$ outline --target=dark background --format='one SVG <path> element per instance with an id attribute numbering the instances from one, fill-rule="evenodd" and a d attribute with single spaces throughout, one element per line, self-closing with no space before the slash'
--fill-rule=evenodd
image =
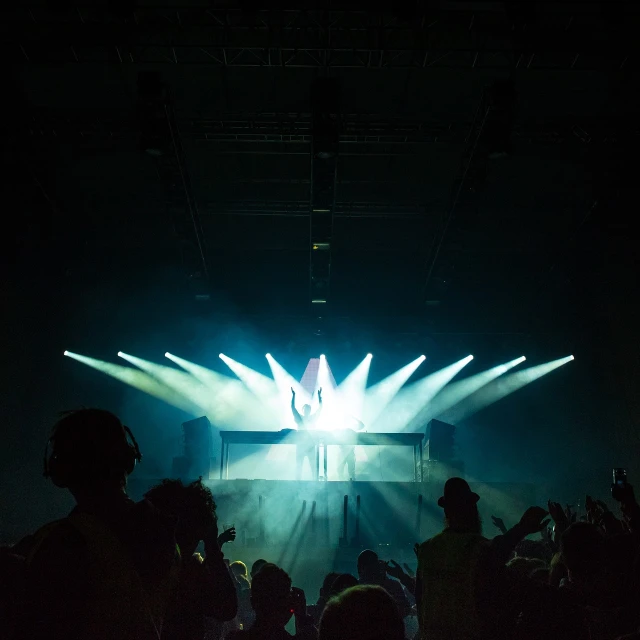
<path id="1" fill-rule="evenodd" d="M 252 6 L 195 3 L 161 7 L 148 3 L 33 3 L 2 9 L 3 99 L 3 418 L 0 474 L 1 536 L 11 539 L 64 512 L 69 500 L 39 477 L 43 445 L 57 410 L 93 404 L 119 411 L 139 435 L 149 473 L 165 472 L 184 414 L 62 356 L 64 349 L 115 362 L 118 349 L 158 362 L 166 350 L 215 368 L 220 350 L 265 373 L 268 350 L 294 375 L 301 375 L 309 358 L 326 352 L 338 383 L 369 351 L 373 352 L 372 383 L 424 352 L 434 370 L 473 352 L 467 375 L 524 354 L 533 365 L 573 353 L 577 360 L 465 421 L 457 431 L 470 476 L 483 481 L 536 482 L 540 496 L 574 501 L 587 490 L 606 496 L 612 466 L 627 466 L 637 477 L 639 348 L 634 221 L 637 209 L 638 16 L 633 3 L 394 3 L 388 11 L 366 12 L 354 5 L 264 12 Z M 335 78 L 341 99 L 334 114 L 339 129 L 329 299 L 320 319 L 309 294 L 313 85 L 318 78 Z M 142 106 L 137 82 L 142 71 L 152 71 L 167 90 L 160 117 Z M 511 80 L 514 99 L 496 103 L 495 85 Z M 163 147 L 157 158 L 144 151 L 151 137 Z M 508 157 L 490 157 L 508 139 Z M 178 143 L 166 136 L 169 120 Z"/>

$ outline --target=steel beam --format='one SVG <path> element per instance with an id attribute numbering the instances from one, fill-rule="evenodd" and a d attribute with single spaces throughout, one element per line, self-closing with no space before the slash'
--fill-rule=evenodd
<path id="1" fill-rule="evenodd" d="M 0 40 L 4 45 L 5 59 L 25 63 L 49 63 L 53 62 L 129 64 L 133 63 L 194 64 L 221 66 L 392 68 L 431 68 L 448 67 L 474 69 L 498 68 L 583 70 L 588 69 L 613 70 L 638 64 L 637 41 L 638 12 L 627 9 L 618 16 L 605 14 L 593 3 L 549 3 L 545 10 L 530 16 L 512 16 L 499 2 L 492 10 L 485 4 L 469 9 L 440 9 L 435 13 L 423 9 L 409 20 L 402 20 L 391 11 L 351 11 L 298 9 L 286 11 L 212 10 L 204 6 L 147 6 L 117 17 L 107 6 L 89 7 L 71 6 L 63 11 L 32 6 L 10 6 L 0 14 Z"/>

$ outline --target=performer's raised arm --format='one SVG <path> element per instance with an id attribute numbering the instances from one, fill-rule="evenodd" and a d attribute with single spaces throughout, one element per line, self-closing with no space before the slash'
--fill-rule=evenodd
<path id="1" fill-rule="evenodd" d="M 303 418 L 297 410 L 295 404 L 296 395 L 295 391 L 292 386 L 291 390 L 292 394 L 291 407 L 292 414 L 295 421 L 297 425 L 301 425 L 303 421 Z"/>
<path id="2" fill-rule="evenodd" d="M 318 390 L 318 397 L 319 405 L 318 409 L 315 414 L 316 415 L 320 414 L 322 410 L 323 405 L 322 396 L 322 390 L 321 386 Z"/>

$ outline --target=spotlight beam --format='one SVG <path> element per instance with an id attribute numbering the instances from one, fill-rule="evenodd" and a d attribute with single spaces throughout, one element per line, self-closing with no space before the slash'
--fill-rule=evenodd
<path id="1" fill-rule="evenodd" d="M 282 427 L 287 426 L 295 427 L 291 413 L 290 407 L 291 401 L 291 387 L 295 390 L 298 403 L 310 403 L 311 401 L 309 394 L 296 379 L 292 376 L 269 354 L 267 354 L 267 360 L 271 369 L 274 381 L 278 390 L 278 399 L 279 415 L 281 415 L 283 420 Z"/>
<path id="2" fill-rule="evenodd" d="M 474 413 L 518 390 L 545 375 L 573 360 L 573 355 L 524 369 L 498 378 L 477 391 L 455 407 L 446 416 L 453 421 L 458 422 L 468 417 Z"/>
<path id="3" fill-rule="evenodd" d="M 269 354 L 266 357 L 272 372 L 273 378 L 279 390 L 284 391 L 287 395 L 291 395 L 290 389 L 293 387 L 297 394 L 301 394 L 303 396 L 308 396 L 298 380 L 290 374 L 276 361 L 274 357 Z"/>
<path id="4" fill-rule="evenodd" d="M 421 364 L 425 361 L 426 357 L 422 355 L 392 374 L 376 384 L 372 386 L 366 391 L 363 410 L 363 420 L 366 425 L 372 425 L 379 416 Z"/>
<path id="5" fill-rule="evenodd" d="M 268 400 L 273 398 L 277 393 L 277 387 L 274 380 L 262 374 L 223 354 L 219 355 L 222 360 L 255 396 L 263 400 Z"/>
<path id="6" fill-rule="evenodd" d="M 317 411 L 318 399 L 315 391 L 322 387 L 323 406 L 322 411 L 314 427 L 324 431 L 332 431 L 340 428 L 344 425 L 347 411 L 341 406 L 340 397 L 337 391 L 337 386 L 326 357 L 321 357 L 318 362 L 317 377 L 313 396 L 310 405 Z M 308 366 L 310 368 L 312 360 Z"/>
<path id="7" fill-rule="evenodd" d="M 448 384 L 425 408 L 413 421 L 415 427 L 416 422 L 420 425 L 424 424 L 433 418 L 439 418 L 447 422 L 449 417 L 444 413 L 492 381 L 526 360 L 524 355 L 513 360 L 461 380 Z"/>
<path id="8" fill-rule="evenodd" d="M 257 430 L 278 428 L 279 421 L 275 413 L 269 405 L 259 400 L 255 395 L 250 392 L 242 381 L 224 375 L 169 353 L 165 356 L 176 363 L 207 388 L 207 395 L 204 400 L 207 407 L 206 411 L 211 420 L 219 426 L 225 426 L 235 429 L 250 429 Z"/>
<path id="9" fill-rule="evenodd" d="M 203 409 L 207 408 L 210 402 L 210 394 L 204 385 L 202 385 L 199 381 L 183 371 L 155 363 L 120 351 L 118 355 L 132 364 L 156 378 L 171 388 L 179 392 Z"/>
<path id="10" fill-rule="evenodd" d="M 343 412 L 347 415 L 351 415 L 361 420 L 364 404 L 365 392 L 372 358 L 369 353 L 341 383 L 337 389 L 337 400 Z"/>
<path id="11" fill-rule="evenodd" d="M 168 359 L 177 364 L 188 373 L 194 377 L 214 392 L 219 392 L 233 382 L 238 382 L 229 377 L 192 362 L 186 360 L 168 352 L 164 354 Z"/>
<path id="12" fill-rule="evenodd" d="M 66 356 L 114 378 L 178 408 L 187 412 L 197 415 L 197 407 L 189 399 L 156 379 L 145 372 L 135 368 L 115 364 L 71 352 L 65 351 Z"/>
<path id="13" fill-rule="evenodd" d="M 379 419 L 385 421 L 384 429 L 393 432 L 406 430 L 414 418 L 436 395 L 462 369 L 474 358 L 470 355 L 454 363 L 419 380 L 402 390 L 393 400 Z"/>

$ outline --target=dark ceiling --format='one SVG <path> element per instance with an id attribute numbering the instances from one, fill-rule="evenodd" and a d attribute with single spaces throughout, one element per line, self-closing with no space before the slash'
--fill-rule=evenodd
<path id="1" fill-rule="evenodd" d="M 83 272 L 97 289 L 102 281 L 141 269 L 178 268 L 187 294 L 224 298 L 246 313 L 337 316 L 382 315 L 417 318 L 437 330 L 527 331 L 580 327 L 603 296 L 623 296 L 633 274 L 632 236 L 626 228 L 638 140 L 638 13 L 632 2 L 394 2 L 384 11 L 363 11 L 352 5 L 313 3 L 313 9 L 257 10 L 254 3 L 181 2 L 166 6 L 126 0 L 79 5 L 57 0 L 2 9 L 3 59 L 12 63 L 5 98 L 7 192 L 16 214 L 6 216 L 17 240 L 11 262 L 42 271 L 62 262 L 64 275 Z M 329 215 L 314 203 L 329 183 Z M 316 273 L 326 303 L 313 304 Z M 335 133 L 338 144 L 326 159 L 320 154 Z M 329 252 L 309 251 L 325 237 Z M 327 116 L 329 134 L 317 122 Z M 492 157 L 505 146 L 507 157 Z"/>

